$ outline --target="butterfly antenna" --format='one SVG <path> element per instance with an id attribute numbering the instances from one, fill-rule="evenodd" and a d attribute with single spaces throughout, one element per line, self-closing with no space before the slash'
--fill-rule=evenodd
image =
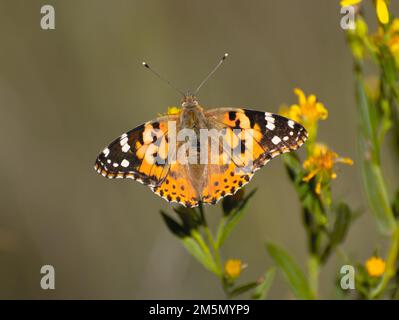
<path id="1" fill-rule="evenodd" d="M 170 81 L 169 81 L 163 77 L 153 69 L 145 62 L 142 62 L 142 65 L 149 70 L 160 79 L 164 82 L 166 83 L 172 88 L 178 92 L 183 96 L 185 96 L 184 92 L 181 90 L 180 90 L 173 85 L 172 85 Z"/>
<path id="2" fill-rule="evenodd" d="M 228 53 L 225 53 L 221 59 L 218 63 L 206 77 L 200 84 L 195 91 L 194 95 L 195 94 L 196 95 L 204 84 L 206 83 L 217 70 L 222 64 L 228 56 Z"/>

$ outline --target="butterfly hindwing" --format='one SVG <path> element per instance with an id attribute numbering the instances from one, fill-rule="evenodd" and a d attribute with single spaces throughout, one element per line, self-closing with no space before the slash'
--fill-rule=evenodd
<path id="1" fill-rule="evenodd" d="M 194 207 L 198 205 L 199 199 L 198 193 L 192 182 L 190 178 L 189 166 L 176 163 L 170 164 L 169 172 L 162 182 L 153 189 L 154 193 L 160 196 L 169 202 L 175 202 L 183 205 L 187 207 Z"/>

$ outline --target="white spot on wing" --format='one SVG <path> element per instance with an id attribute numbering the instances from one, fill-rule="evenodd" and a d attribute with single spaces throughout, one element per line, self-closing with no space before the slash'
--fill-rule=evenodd
<path id="1" fill-rule="evenodd" d="M 274 136 L 271 141 L 272 141 L 272 143 L 276 145 L 281 142 L 281 140 L 278 136 Z"/>
<path id="2" fill-rule="evenodd" d="M 288 120 L 288 125 L 290 128 L 294 128 L 294 123 L 295 125 L 294 121 L 290 120 Z"/>
<path id="3" fill-rule="evenodd" d="M 121 163 L 121 166 L 125 167 L 125 168 L 129 166 L 129 161 L 125 159 L 123 159 Z"/>
<path id="4" fill-rule="evenodd" d="M 122 151 L 124 152 L 128 152 L 130 148 L 130 145 L 127 143 L 122 146 Z"/>
<path id="5" fill-rule="evenodd" d="M 266 116 L 265 119 L 268 123 L 269 122 L 274 123 L 275 122 L 275 118 L 271 116 Z"/>
<path id="6" fill-rule="evenodd" d="M 127 143 L 128 139 L 129 138 L 125 137 L 120 140 L 120 145 L 123 146 Z"/>
<path id="7" fill-rule="evenodd" d="M 266 126 L 266 128 L 268 128 L 270 130 L 274 130 L 275 129 L 275 125 L 273 123 L 269 122 L 268 122 Z"/>
<path id="8" fill-rule="evenodd" d="M 108 148 L 105 148 L 103 151 L 104 156 L 107 157 L 109 155 L 110 151 Z"/>

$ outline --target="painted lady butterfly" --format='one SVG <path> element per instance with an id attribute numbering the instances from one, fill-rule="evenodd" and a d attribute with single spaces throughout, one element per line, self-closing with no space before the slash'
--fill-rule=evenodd
<path id="1" fill-rule="evenodd" d="M 167 115 L 141 125 L 119 137 L 100 153 L 95 164 L 95 170 L 106 178 L 130 178 L 149 186 L 153 192 L 170 202 L 176 202 L 188 207 L 196 207 L 199 202 L 215 204 L 220 199 L 235 192 L 248 183 L 256 171 L 266 164 L 269 160 L 283 153 L 295 150 L 301 146 L 307 138 L 307 132 L 301 125 L 280 115 L 239 108 L 220 108 L 204 110 L 193 95 L 188 95 L 183 98 L 182 107 L 176 114 Z M 173 144 L 168 130 L 174 123 L 177 133 L 184 129 L 191 129 L 200 137 L 200 129 L 212 130 L 216 128 L 216 133 L 223 132 L 222 136 L 232 150 L 226 150 L 225 145 L 212 149 L 212 135 L 204 142 L 179 140 Z M 172 162 L 170 155 L 178 153 L 179 148 L 184 150 L 179 154 L 190 154 L 196 161 L 179 161 L 179 157 Z M 220 161 L 216 163 L 208 160 L 216 154 Z M 203 161 L 199 161 L 204 149 L 209 157 L 202 157 Z M 245 138 L 247 133 L 252 139 Z"/>
<path id="2" fill-rule="evenodd" d="M 298 149 L 307 140 L 307 133 L 303 126 L 280 115 L 240 108 L 220 108 L 205 110 L 200 106 L 195 96 L 190 94 L 183 95 L 182 108 L 175 112 L 148 122 L 137 127 L 119 137 L 100 153 L 95 164 L 95 170 L 106 178 L 130 178 L 149 186 L 153 192 L 170 202 L 176 202 L 187 207 L 194 207 L 201 203 L 215 204 L 223 197 L 233 194 L 249 182 L 256 171 L 266 164 L 269 160 L 283 153 Z M 197 93 L 202 86 L 223 62 L 227 55 L 226 53 L 218 64 L 195 91 Z M 162 78 L 145 63 L 143 65 Z"/>

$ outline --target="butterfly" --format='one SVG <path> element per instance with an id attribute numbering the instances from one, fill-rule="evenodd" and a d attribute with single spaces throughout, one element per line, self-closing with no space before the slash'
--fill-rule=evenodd
<path id="1" fill-rule="evenodd" d="M 296 150 L 306 141 L 308 134 L 304 127 L 295 121 L 276 114 L 242 108 L 218 108 L 205 110 L 194 95 L 188 94 L 183 97 L 181 108 L 177 111 L 145 123 L 121 135 L 100 153 L 95 162 L 95 170 L 103 176 L 111 179 L 118 178 L 130 178 L 149 186 L 153 192 L 169 202 L 175 202 L 187 207 L 196 207 L 199 203 L 216 204 L 221 198 L 233 194 L 248 183 L 256 171 L 280 154 Z"/>

